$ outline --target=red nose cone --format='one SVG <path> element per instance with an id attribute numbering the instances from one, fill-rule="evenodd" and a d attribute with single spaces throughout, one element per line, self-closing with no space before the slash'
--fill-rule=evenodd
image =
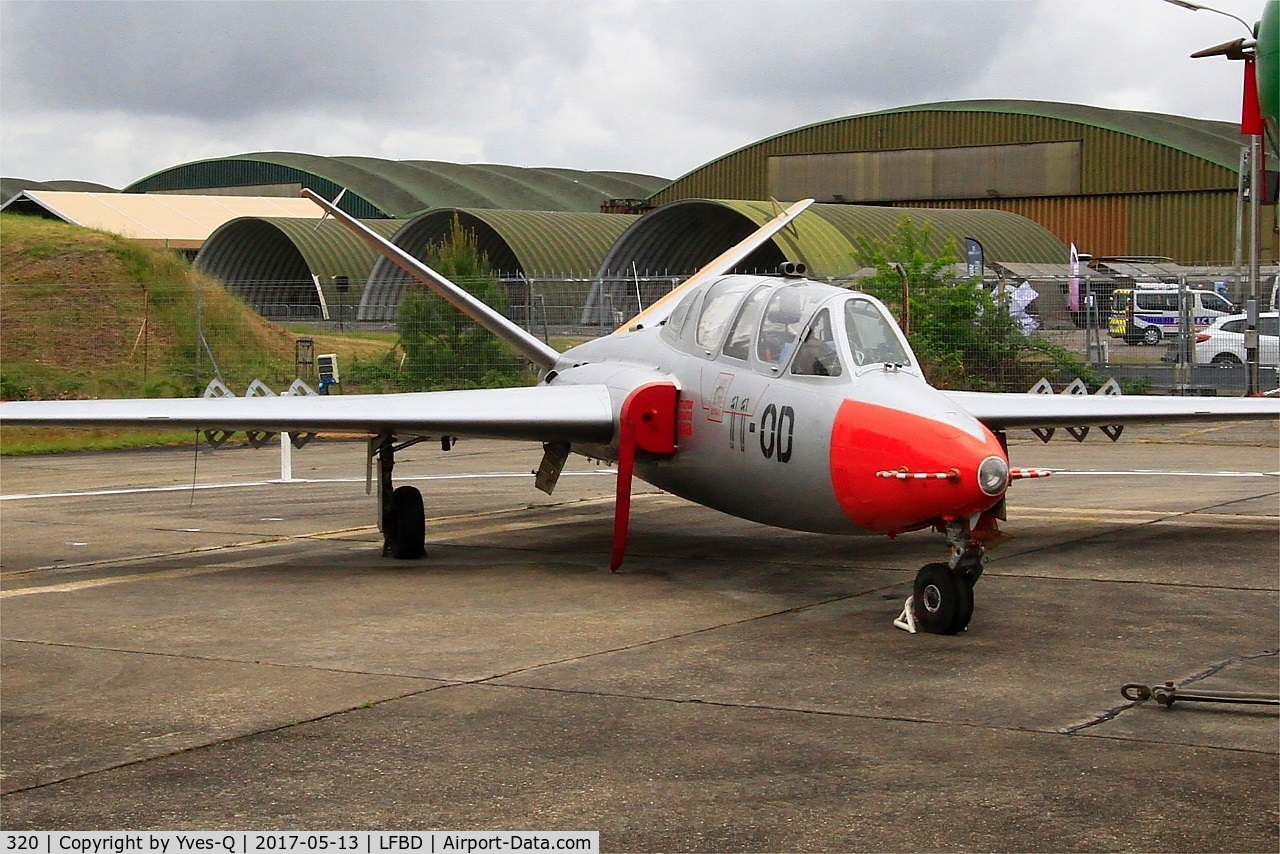
<path id="1" fill-rule="evenodd" d="M 993 495 L 983 491 L 977 472 L 984 461 L 995 456 L 1007 466 L 1007 456 L 994 435 L 984 428 L 980 438 L 946 421 L 869 403 L 846 400 L 839 409 L 832 434 L 831 473 L 835 493 L 846 515 L 859 526 L 870 531 L 890 534 L 924 527 L 939 519 L 961 518 L 991 508 L 1002 496 L 1007 478 Z M 894 472 L 895 476 L 881 476 L 876 473 Z"/>

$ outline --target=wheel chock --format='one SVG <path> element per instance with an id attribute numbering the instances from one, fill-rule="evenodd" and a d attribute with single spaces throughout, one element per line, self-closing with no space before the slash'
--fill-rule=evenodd
<path id="1" fill-rule="evenodd" d="M 907 632 L 913 634 L 918 632 L 913 604 L 914 596 L 906 598 L 902 612 L 893 622 L 894 626 Z"/>

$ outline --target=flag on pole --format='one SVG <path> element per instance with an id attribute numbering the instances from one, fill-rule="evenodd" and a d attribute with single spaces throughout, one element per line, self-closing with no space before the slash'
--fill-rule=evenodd
<path id="1" fill-rule="evenodd" d="M 1247 57 L 1244 62 L 1244 73 L 1241 130 L 1242 135 L 1261 136 L 1264 132 L 1264 124 L 1260 106 L 1255 59 L 1251 57 Z"/>
<path id="2" fill-rule="evenodd" d="M 966 237 L 964 240 L 967 266 L 967 274 L 970 278 L 982 276 L 984 264 L 984 252 L 981 243 L 975 239 Z"/>
<path id="3" fill-rule="evenodd" d="M 1080 311 L 1080 283 L 1079 278 L 1080 266 L 1078 252 L 1073 242 L 1070 246 L 1070 271 L 1068 299 L 1070 311 L 1076 312 Z"/>

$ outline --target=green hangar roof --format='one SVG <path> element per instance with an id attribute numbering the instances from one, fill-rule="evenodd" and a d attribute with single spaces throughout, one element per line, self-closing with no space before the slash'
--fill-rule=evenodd
<path id="1" fill-rule="evenodd" d="M 739 265 L 739 271 L 773 272 L 785 260 L 805 262 L 811 275 L 822 277 L 850 275 L 862 266 L 855 257 L 855 238 L 889 239 L 903 216 L 932 228 L 933 249 L 939 249 L 950 238 L 960 244 L 965 236 L 979 240 L 992 260 L 1025 263 L 1066 263 L 1069 250 L 1042 226 L 1016 214 L 992 210 L 956 210 L 816 204 Z M 771 202 L 731 200 L 680 200 L 653 211 L 638 221 L 616 242 L 598 270 L 601 278 L 638 271 L 642 275 L 686 275 L 701 267 L 774 216 L 777 210 Z"/>
<path id="2" fill-rule="evenodd" d="M 118 191 L 108 186 L 91 182 L 72 180 L 58 180 L 42 182 L 19 178 L 4 177 L 0 179 L 0 202 L 6 202 L 19 193 L 28 190 L 39 190 L 105 193 L 113 193 Z"/>
<path id="3" fill-rule="evenodd" d="M 268 217 L 243 217 L 227 222 L 210 235 L 193 263 L 196 268 L 217 278 L 264 316 L 282 320 L 354 319 L 365 282 L 378 254 L 344 226 L 332 220 Z M 387 238 L 403 225 L 402 220 L 366 220 L 366 225 Z M 340 294 L 333 280 L 338 276 L 348 276 L 350 291 Z"/>
<path id="4" fill-rule="evenodd" d="M 446 239 L 453 219 L 457 217 L 463 228 L 475 234 L 481 251 L 487 256 L 492 269 L 506 277 L 550 277 L 566 279 L 591 277 L 613 244 L 638 217 L 633 215 L 569 212 L 468 209 L 445 209 L 422 214 L 405 224 L 395 235 L 392 241 L 415 257 L 425 258 L 430 246 Z M 371 321 L 394 320 L 407 287 L 416 287 L 415 280 L 381 256 L 374 264 L 360 305 L 358 319 Z"/>
<path id="5" fill-rule="evenodd" d="M 360 218 L 396 218 L 436 208 L 466 208 L 597 212 L 607 199 L 646 197 L 668 183 L 667 179 L 630 173 L 488 165 L 469 165 L 413 160 L 398 161 L 364 157 L 331 157 L 289 152 L 261 152 L 193 162 L 160 171 L 125 188 L 128 193 L 175 192 L 229 192 L 236 189 L 251 195 L 294 195 L 304 186 L 332 199 L 343 189 L 348 190 L 339 205 L 345 210 Z"/>
<path id="6" fill-rule="evenodd" d="M 684 198 L 813 199 L 826 203 L 939 208 L 1006 210 L 1039 222 L 1061 240 L 1095 256 L 1165 256 L 1186 264 L 1221 264 L 1234 255 L 1235 212 L 1242 138 L 1235 124 L 1169 115 L 1027 100 L 973 100 L 922 104 L 831 120 L 769 137 L 705 164 L 648 197 L 654 207 Z M 1274 205 L 1263 208 L 1263 255 L 1270 259 L 1277 253 Z"/>
<path id="7" fill-rule="evenodd" d="M 769 159 L 841 153 L 886 152 L 1062 142 L 1082 143 L 1090 150 L 1079 153 L 1078 193 L 1184 190 L 1229 185 L 1234 191 L 1241 142 L 1238 127 L 1230 123 L 1070 104 L 1019 100 L 974 100 L 922 104 L 836 119 L 784 132 L 744 147 L 688 173 L 650 197 L 656 205 L 687 197 L 725 196 L 726 190 L 741 198 L 791 198 L 776 191 L 786 175 Z M 1171 155 L 1182 155 L 1202 162 L 1198 169 L 1186 164 L 1175 170 L 1168 161 Z M 852 202 L 902 200 L 887 187 L 882 200 L 849 195 L 843 198 Z M 1050 166 L 1070 156 L 1063 150 Z"/>

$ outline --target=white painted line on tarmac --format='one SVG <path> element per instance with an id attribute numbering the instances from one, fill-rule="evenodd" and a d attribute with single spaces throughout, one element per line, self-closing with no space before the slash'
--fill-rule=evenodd
<path id="1" fill-rule="evenodd" d="M 176 492 L 189 492 L 193 490 L 214 490 L 294 484 L 365 483 L 365 477 L 347 477 L 343 478 L 292 479 L 285 481 L 279 479 L 258 481 L 140 487 L 126 487 L 79 491 L 6 495 L 0 496 L 0 501 L 15 501 L 136 494 Z M 532 472 L 489 472 L 465 474 L 404 476 L 395 478 L 396 482 L 513 478 L 534 478 Z M 562 472 L 560 477 L 585 476 L 615 476 L 616 472 L 612 468 L 586 471 Z"/>
<path id="2" fill-rule="evenodd" d="M 7 589 L 0 591 L 0 599 L 52 593 L 67 593 L 141 580 L 163 580 L 176 579 L 237 569 L 251 568 L 279 561 L 277 557 L 254 561 L 241 561 L 219 565 L 172 569 L 119 575 L 39 586 Z"/>

